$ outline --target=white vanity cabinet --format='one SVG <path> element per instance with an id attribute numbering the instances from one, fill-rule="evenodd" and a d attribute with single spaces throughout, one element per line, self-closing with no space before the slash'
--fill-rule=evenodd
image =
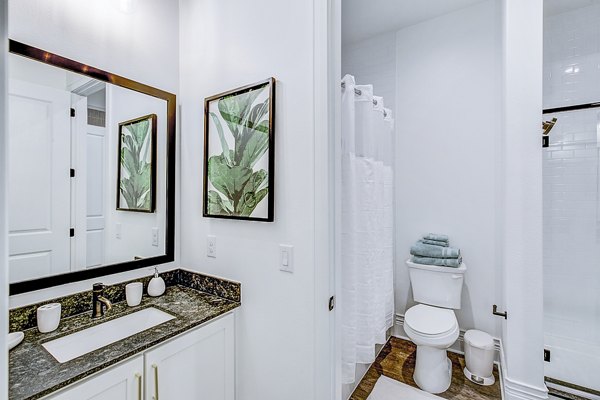
<path id="1" fill-rule="evenodd" d="M 145 374 L 146 400 L 180 400 L 184 399 L 195 400 L 234 400 L 234 323 L 232 314 L 221 319 L 148 351 L 145 354 Z"/>
<path id="2" fill-rule="evenodd" d="M 142 400 L 144 361 L 144 357 L 140 355 L 134 358 L 102 372 L 56 394 L 48 396 L 47 400 Z"/>
<path id="3" fill-rule="evenodd" d="M 131 359 L 112 367 L 77 384 L 47 397 L 47 400 L 194 400 L 235 400 L 234 361 L 234 317 L 231 313 L 201 327 L 193 329 L 151 349 Z"/>

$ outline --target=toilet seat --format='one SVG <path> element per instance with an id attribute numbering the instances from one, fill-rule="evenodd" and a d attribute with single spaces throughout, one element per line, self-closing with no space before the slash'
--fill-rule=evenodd
<path id="1" fill-rule="evenodd" d="M 436 307 L 422 304 L 419 304 L 406 311 L 404 324 L 409 327 L 411 331 L 423 337 L 432 338 L 443 337 L 457 330 L 458 322 L 453 310 Z"/>

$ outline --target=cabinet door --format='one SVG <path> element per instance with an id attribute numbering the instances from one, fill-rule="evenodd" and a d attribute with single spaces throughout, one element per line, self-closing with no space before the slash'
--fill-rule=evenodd
<path id="1" fill-rule="evenodd" d="M 212 322 L 145 353 L 146 400 L 234 400 L 234 316 L 230 314 L 216 321 Z"/>
<path id="2" fill-rule="evenodd" d="M 118 365 L 87 379 L 83 382 L 49 397 L 48 400 L 143 400 L 143 391 L 142 377 L 144 365 L 142 355 Z"/>

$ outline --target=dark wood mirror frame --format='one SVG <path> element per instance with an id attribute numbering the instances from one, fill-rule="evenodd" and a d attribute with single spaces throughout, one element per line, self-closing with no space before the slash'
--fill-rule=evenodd
<path id="1" fill-rule="evenodd" d="M 174 261 L 175 241 L 175 211 L 176 157 L 176 96 L 173 94 L 78 62 L 14 40 L 9 40 L 9 52 L 18 55 L 25 57 L 108 83 L 161 99 L 166 101 L 167 107 L 166 170 L 166 225 L 165 246 L 166 254 L 137 260 L 108 265 L 96 268 L 57 275 L 10 284 L 10 295 L 14 295 L 79 281 L 165 263 Z"/>

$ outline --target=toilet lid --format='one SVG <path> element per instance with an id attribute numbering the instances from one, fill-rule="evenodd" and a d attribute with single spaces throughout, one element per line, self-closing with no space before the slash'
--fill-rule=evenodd
<path id="1" fill-rule="evenodd" d="M 441 308 L 420 304 L 409 309 L 405 315 L 405 323 L 413 330 L 423 335 L 434 336 L 446 334 L 456 328 L 457 321 L 453 310 Z"/>

